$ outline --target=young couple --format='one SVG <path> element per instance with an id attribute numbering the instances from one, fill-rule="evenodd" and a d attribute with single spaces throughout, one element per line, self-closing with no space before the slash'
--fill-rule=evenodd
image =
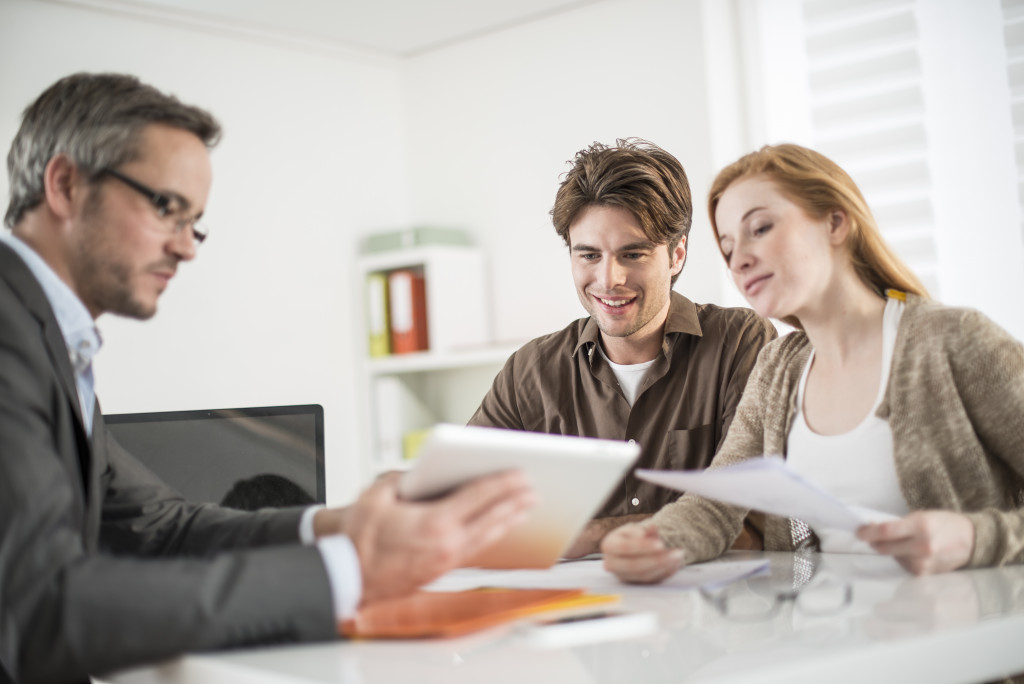
<path id="1" fill-rule="evenodd" d="M 727 434 L 710 467 L 717 468 L 766 454 L 782 454 L 793 468 L 850 503 L 889 512 L 896 520 L 860 527 L 855 540 L 809 529 L 798 521 L 768 516 L 764 531 L 765 550 L 792 550 L 816 541 L 824 551 L 868 549 L 891 556 L 912 573 L 923 574 L 1022 561 L 1024 549 L 1024 346 L 979 312 L 943 306 L 930 300 L 920 281 L 886 245 L 857 186 L 841 168 L 821 154 L 793 144 L 767 146 L 721 170 L 710 190 L 708 208 L 718 245 L 737 286 L 757 314 L 786 321 L 798 330 L 767 345 L 758 357 Z M 646 521 L 624 525 L 610 532 L 601 543 L 606 568 L 626 582 L 658 582 L 685 564 L 712 559 L 725 552 L 742 529 L 746 511 L 687 493 Z"/>

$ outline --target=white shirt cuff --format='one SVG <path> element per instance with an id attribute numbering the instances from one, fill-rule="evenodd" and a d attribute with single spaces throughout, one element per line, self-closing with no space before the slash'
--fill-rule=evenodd
<path id="1" fill-rule="evenodd" d="M 313 545 L 316 541 L 313 524 L 313 519 L 316 513 L 326 507 L 323 505 L 315 505 L 309 507 L 304 511 L 299 523 L 299 536 L 300 540 L 303 545 Z"/>
<path id="2" fill-rule="evenodd" d="M 332 593 L 335 618 L 340 621 L 348 619 L 354 616 L 361 600 L 362 588 L 361 571 L 357 554 L 354 545 L 348 537 L 343 535 L 335 535 L 322 538 L 315 543 L 324 561 Z"/>

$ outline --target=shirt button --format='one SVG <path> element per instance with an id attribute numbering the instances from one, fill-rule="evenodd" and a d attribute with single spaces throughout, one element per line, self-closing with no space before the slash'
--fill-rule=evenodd
<path id="1" fill-rule="evenodd" d="M 633 439 L 629 439 L 628 442 L 629 445 L 635 445 L 636 443 L 637 442 Z"/>
<path id="2" fill-rule="evenodd" d="M 633 506 L 637 506 L 640 502 L 638 498 L 637 497 L 633 497 L 635 498 L 632 498 L 631 502 Z"/>

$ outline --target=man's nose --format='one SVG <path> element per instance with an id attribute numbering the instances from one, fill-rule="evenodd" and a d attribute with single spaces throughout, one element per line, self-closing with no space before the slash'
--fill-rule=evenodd
<path id="1" fill-rule="evenodd" d="M 609 290 L 617 286 L 624 284 L 626 279 L 626 269 L 615 258 L 605 260 L 600 274 L 602 287 Z"/>
<path id="2" fill-rule="evenodd" d="M 169 250 L 183 261 L 189 261 L 195 258 L 197 251 L 198 239 L 197 241 L 190 225 L 173 234 L 169 243 Z"/>

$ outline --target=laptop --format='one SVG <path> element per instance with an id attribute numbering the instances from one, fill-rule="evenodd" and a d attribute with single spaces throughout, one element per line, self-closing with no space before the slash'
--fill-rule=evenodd
<path id="1" fill-rule="evenodd" d="M 640 454 L 640 445 L 611 440 L 535 433 L 494 428 L 442 424 L 434 427 L 426 438 L 412 468 L 403 475 L 399 483 L 399 493 L 404 499 L 419 500 L 437 497 L 468 481 L 486 474 L 512 469 L 524 471 L 539 499 L 525 522 L 471 560 L 466 565 L 489 568 L 547 568 L 556 563 L 615 488 Z"/>
<path id="2" fill-rule="evenodd" d="M 117 441 L 168 484 L 190 501 L 215 503 L 245 510 L 274 506 L 306 505 L 325 502 L 323 408 L 319 405 L 300 405 L 140 413 L 104 414 L 106 425 Z"/>

